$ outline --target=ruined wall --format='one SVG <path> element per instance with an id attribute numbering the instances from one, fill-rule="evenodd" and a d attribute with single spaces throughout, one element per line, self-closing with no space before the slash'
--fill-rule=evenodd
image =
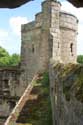
<path id="1" fill-rule="evenodd" d="M 21 91 L 22 88 L 20 88 L 20 71 L 18 67 L 2 67 L 4 68 L 0 68 L 0 125 L 1 125 L 1 124 L 8 116 L 14 107 L 16 103 L 21 95 L 22 94 Z"/>
<path id="2" fill-rule="evenodd" d="M 61 63 L 57 64 L 55 62 L 51 62 L 49 76 L 50 74 L 50 85 L 51 99 L 52 105 L 53 121 L 53 125 L 83 125 L 83 76 L 82 78 L 83 72 L 83 65 L 75 64 L 66 64 L 68 65 L 60 64 Z"/>

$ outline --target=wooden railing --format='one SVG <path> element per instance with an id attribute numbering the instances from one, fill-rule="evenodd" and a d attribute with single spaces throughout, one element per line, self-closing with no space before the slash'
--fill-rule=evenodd
<path id="1" fill-rule="evenodd" d="M 33 88 L 33 84 L 35 81 L 38 75 L 35 75 L 33 79 L 26 89 L 25 91 L 18 102 L 13 110 L 10 115 L 7 119 L 5 123 L 3 124 L 6 125 L 16 125 L 16 121 L 19 115 L 19 114 L 21 111 L 26 102 L 29 98 L 29 95 L 31 91 Z M 18 87 L 18 89 L 19 89 L 19 88 Z"/>

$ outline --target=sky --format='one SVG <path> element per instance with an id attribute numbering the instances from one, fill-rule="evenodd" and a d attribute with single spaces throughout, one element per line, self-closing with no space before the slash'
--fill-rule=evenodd
<path id="1" fill-rule="evenodd" d="M 33 20 L 34 20 L 35 16 L 35 14 L 41 11 L 41 2 L 45 0 L 35 0 L 30 2 L 29 2 L 22 6 L 18 8 L 14 9 L 0 9 L 0 46 L 1 46 L 7 50 L 10 54 L 16 53 L 20 54 L 21 48 L 21 24 L 24 24 L 29 22 Z M 61 2 L 62 6 L 62 10 L 69 12 L 72 14 L 73 14 L 77 17 L 79 21 L 78 28 L 77 47 L 77 53 L 78 55 L 81 54 L 83 55 L 83 8 L 79 8 L 79 9 L 76 8 L 65 0 L 58 0 Z"/>

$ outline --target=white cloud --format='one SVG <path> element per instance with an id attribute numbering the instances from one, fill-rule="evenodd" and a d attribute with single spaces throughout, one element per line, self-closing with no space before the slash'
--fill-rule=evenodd
<path id="1" fill-rule="evenodd" d="M 9 21 L 11 27 L 13 32 L 18 35 L 20 35 L 21 28 L 21 24 L 25 24 L 29 22 L 28 21 L 27 17 L 23 17 L 20 16 L 16 17 L 11 17 Z"/>
<path id="2" fill-rule="evenodd" d="M 9 19 L 9 23 L 10 29 L 8 38 L 10 38 L 6 41 L 1 42 L 0 46 L 1 44 L 2 46 L 3 47 L 8 50 L 8 51 L 10 54 L 15 53 L 20 53 L 21 45 L 21 38 L 20 40 L 21 36 L 21 33 L 20 35 L 21 29 L 21 24 L 25 24 L 29 22 L 27 18 L 28 17 L 24 17 L 19 16 L 15 17 L 12 17 Z"/>
<path id="3" fill-rule="evenodd" d="M 16 53 L 20 53 L 21 44 L 20 37 L 16 35 L 15 35 L 9 31 L 7 31 L 4 29 L 0 29 L 0 46 L 4 48 L 11 54 Z"/>
<path id="4" fill-rule="evenodd" d="M 83 54 L 83 8 L 78 8 L 80 9 L 76 8 L 68 2 L 67 1 L 63 1 L 62 4 L 62 10 L 63 10 L 70 13 L 75 15 L 78 19 L 79 20 L 78 27 L 78 38 L 77 41 L 78 39 L 77 50 L 78 55 L 79 54 Z"/>
<path id="5" fill-rule="evenodd" d="M 8 52 L 12 54 L 13 53 L 20 53 L 21 44 L 20 35 L 21 28 L 21 24 L 24 24 L 28 22 L 27 18 L 26 17 L 22 17 L 18 16 L 19 17 L 11 17 L 9 20 L 9 28 L 7 32 L 5 29 L 0 29 L 0 46 L 1 46 L 7 50 Z"/>
<path id="6" fill-rule="evenodd" d="M 7 44 L 8 46 L 7 40 L 8 42 L 9 36 L 8 30 L 7 32 L 5 29 L 4 29 L 0 29 L 0 47 L 1 45 L 4 49 Z"/>
<path id="7" fill-rule="evenodd" d="M 20 53 L 21 44 L 20 37 L 16 35 L 12 34 L 10 33 L 12 32 L 7 32 L 6 30 L 2 29 L 0 29 L 0 46 L 4 48 L 11 54 L 16 53 Z"/>

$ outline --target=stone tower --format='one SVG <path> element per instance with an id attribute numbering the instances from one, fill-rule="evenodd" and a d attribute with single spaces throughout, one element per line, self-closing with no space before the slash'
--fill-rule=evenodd
<path id="1" fill-rule="evenodd" d="M 34 74 L 40 71 L 43 71 L 48 68 L 49 63 L 50 59 L 51 58 L 56 61 L 58 61 L 66 64 L 67 63 L 75 63 L 76 61 L 77 54 L 76 53 L 76 48 L 77 42 L 76 38 L 77 34 L 77 18 L 71 14 L 64 12 L 61 11 L 61 4 L 55 0 L 47 0 L 42 3 L 42 11 L 39 13 L 35 15 L 35 21 L 33 21 L 27 24 L 22 25 L 22 43 L 21 56 L 22 58 L 21 63 L 21 67 L 24 71 L 24 76 L 25 78 L 28 82 L 33 78 Z"/>

